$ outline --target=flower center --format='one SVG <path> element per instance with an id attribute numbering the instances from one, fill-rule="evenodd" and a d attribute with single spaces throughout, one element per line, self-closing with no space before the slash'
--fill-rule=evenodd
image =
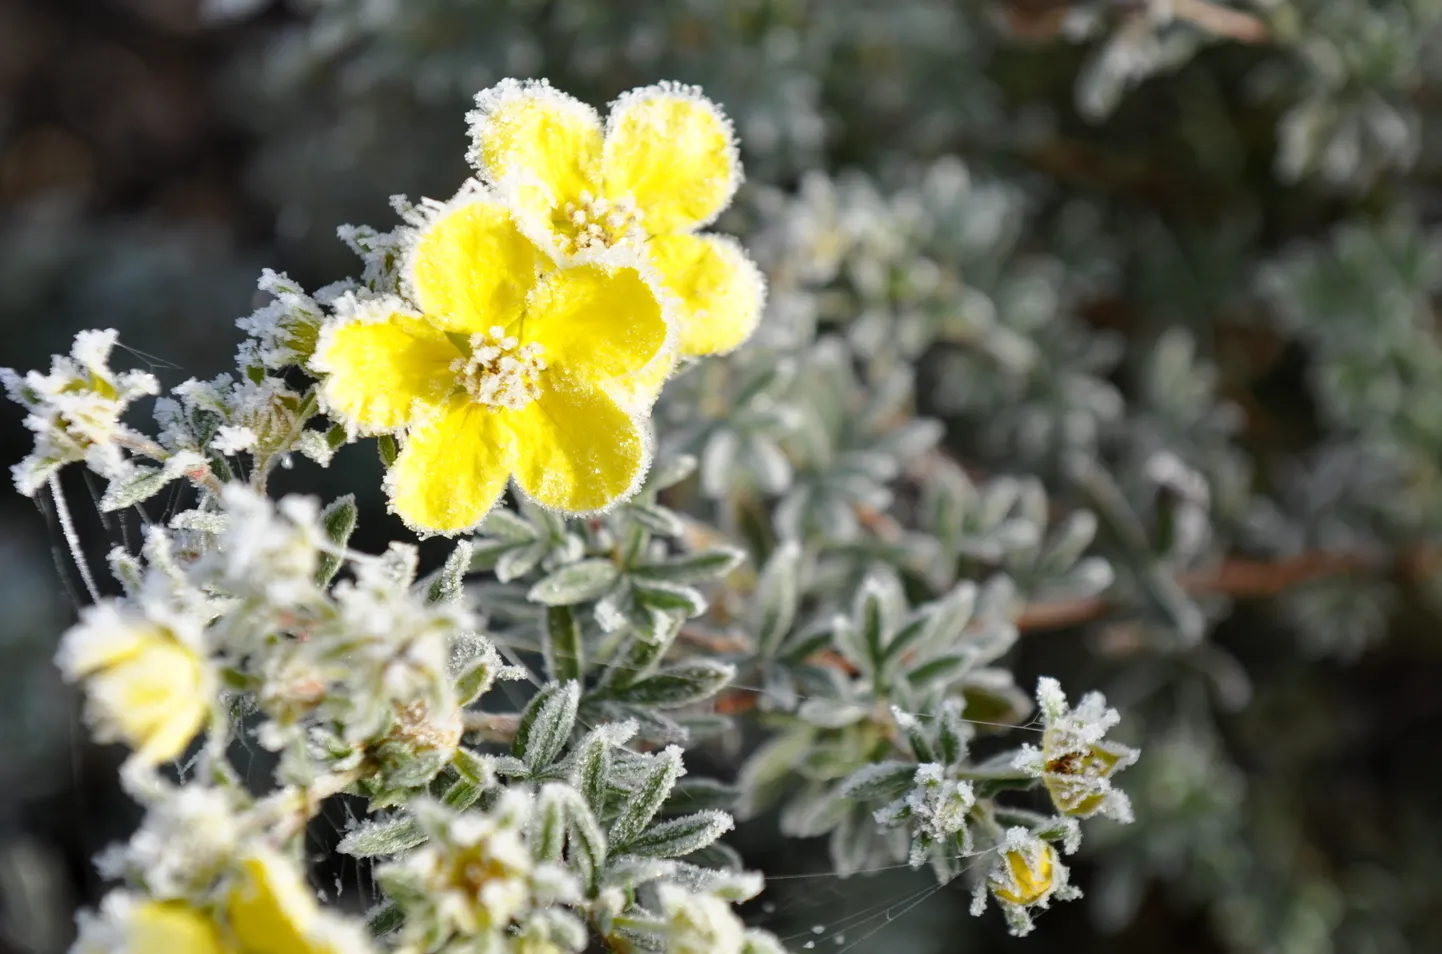
<path id="1" fill-rule="evenodd" d="M 570 201 L 555 211 L 554 222 L 563 239 L 564 251 L 568 254 L 575 254 L 585 251 L 596 251 L 618 246 L 639 243 L 645 239 L 645 232 L 641 225 L 643 214 L 631 196 L 616 200 L 595 196 L 588 190 L 582 190 L 579 203 Z"/>
<path id="2" fill-rule="evenodd" d="M 537 343 L 520 346 L 517 337 L 506 336 L 502 327 L 492 327 L 488 334 L 473 334 L 469 340 L 471 353 L 452 362 L 451 369 L 456 372 L 464 389 L 475 401 L 489 406 L 518 410 L 535 400 L 540 394 L 539 377 L 548 366 L 540 356 L 542 348 Z"/>

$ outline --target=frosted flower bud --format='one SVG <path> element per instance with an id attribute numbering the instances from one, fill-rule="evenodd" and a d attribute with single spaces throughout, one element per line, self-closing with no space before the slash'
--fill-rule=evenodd
<path id="1" fill-rule="evenodd" d="M 1058 810 L 1067 815 L 1083 818 L 1101 814 L 1126 823 L 1132 820 L 1130 803 L 1125 793 L 1113 787 L 1110 776 L 1135 762 L 1139 755 L 1138 750 L 1104 739 L 1105 734 L 1121 719 L 1116 709 L 1106 707 L 1105 698 L 1099 693 L 1088 693 L 1077 708 L 1072 709 L 1056 680 L 1044 676 L 1038 683 L 1037 698 L 1044 722 L 1041 748 L 1025 745 L 1015 761 L 1016 767 L 1042 780 Z"/>
<path id="2" fill-rule="evenodd" d="M 1011 933 L 1017 937 L 1032 931 L 1032 910 L 1048 908 L 1051 899 L 1069 900 L 1081 897 L 1080 891 L 1069 885 L 1069 870 L 1061 861 L 1056 848 L 1023 827 L 1014 827 L 1007 830 L 996 850 L 997 856 L 992 868 L 977 886 L 971 911 L 974 916 L 983 912 L 988 890 L 997 899 L 1008 921 Z"/>
<path id="3" fill-rule="evenodd" d="M 729 903 L 715 896 L 692 893 L 674 884 L 663 884 L 657 890 L 665 924 L 665 954 L 740 954 L 746 941 L 746 928 Z"/>
<path id="4" fill-rule="evenodd" d="M 207 719 L 213 692 L 211 675 L 198 650 L 198 636 L 171 628 L 110 601 L 85 609 L 80 622 L 65 634 L 56 661 L 67 681 L 84 682 L 87 696 L 86 715 L 99 741 L 122 741 L 134 749 L 133 763 L 150 766 L 179 757 Z"/>
<path id="5" fill-rule="evenodd" d="M 127 431 L 119 422 L 127 406 L 137 398 L 159 392 L 156 378 L 144 372 L 113 372 L 107 364 L 118 334 L 113 330 L 85 331 L 76 335 L 70 356 L 53 356 L 50 374 L 32 371 L 23 376 L 10 369 L 0 369 L 0 378 L 11 400 L 28 410 L 24 425 L 36 435 L 34 451 L 11 470 L 20 493 L 31 497 L 54 471 L 66 463 L 83 461 L 104 477 L 122 476 L 129 466 L 115 440 Z"/>

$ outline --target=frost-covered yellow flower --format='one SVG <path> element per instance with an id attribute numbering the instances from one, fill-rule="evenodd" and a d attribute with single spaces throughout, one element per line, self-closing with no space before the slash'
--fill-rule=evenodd
<path id="1" fill-rule="evenodd" d="M 212 680 L 196 646 L 197 638 L 183 638 L 177 630 L 109 601 L 86 609 L 80 622 L 64 636 L 56 661 L 68 681 L 85 681 L 87 693 L 87 715 L 100 741 L 123 741 L 134 749 L 133 762 L 151 766 L 178 757 L 205 723 L 212 699 Z"/>
<path id="2" fill-rule="evenodd" d="M 99 917 L 83 913 L 80 922 L 80 935 L 72 950 L 74 954 L 156 954 L 160 952 L 184 952 L 188 954 L 234 954 L 224 942 L 214 922 L 202 912 L 183 902 L 139 901 L 123 892 L 115 892 L 106 897 Z"/>
<path id="3" fill-rule="evenodd" d="M 471 116 L 472 162 L 506 197 L 525 231 L 557 261 L 602 260 L 611 249 L 641 248 L 679 303 L 677 351 L 684 356 L 721 353 L 734 349 L 754 331 L 764 301 L 764 283 L 758 270 L 735 240 L 719 234 L 696 234 L 726 208 L 743 177 L 731 126 L 720 110 L 693 87 L 667 83 L 632 90 L 615 101 L 604 126 L 594 109 L 540 81 L 507 80 L 479 94 Z"/>
<path id="4" fill-rule="evenodd" d="M 994 892 L 999 899 L 1019 906 L 1029 906 L 1045 898 L 1052 892 L 1055 882 L 1054 874 L 1057 858 L 1055 848 L 1043 843 L 1039 843 L 1029 848 L 1020 847 L 1005 851 L 1003 855 L 1003 866 L 992 876 Z"/>
<path id="5" fill-rule="evenodd" d="M 320 394 L 326 411 L 356 432 L 380 433 L 406 430 L 404 446 L 385 479 L 392 509 L 416 530 L 455 533 L 478 525 L 513 477 L 522 491 L 541 505 L 569 513 L 593 512 L 608 507 L 637 489 L 649 462 L 649 436 L 644 423 L 619 404 L 613 394 L 668 347 L 669 325 L 653 289 L 636 268 L 595 263 L 541 273 L 544 260 L 501 205 L 482 190 L 469 187 L 414 232 L 402 269 L 406 288 L 418 311 L 400 299 L 341 300 L 335 318 L 323 329 L 310 367 L 325 376 Z"/>
<path id="6" fill-rule="evenodd" d="M 318 904 L 314 892 L 285 858 L 269 849 L 260 849 L 240 861 L 238 877 L 228 892 L 225 903 L 225 919 L 235 946 L 244 954 L 365 954 L 371 949 L 359 926 L 325 913 Z"/>

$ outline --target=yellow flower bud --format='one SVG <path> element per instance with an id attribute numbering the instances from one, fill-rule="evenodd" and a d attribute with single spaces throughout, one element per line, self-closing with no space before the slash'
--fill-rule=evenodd
<path id="1" fill-rule="evenodd" d="M 1098 812 L 1111 794 L 1109 790 L 1097 788 L 1096 780 L 1108 778 L 1133 758 L 1132 750 L 1119 746 L 1098 744 L 1087 747 L 1084 751 L 1065 751 L 1054 754 L 1046 763 L 1043 781 L 1057 809 L 1066 814 L 1081 817 L 1088 817 Z M 1047 752 L 1050 747 L 1044 738 L 1043 751 Z"/>
<path id="2" fill-rule="evenodd" d="M 1056 851 L 1051 845 L 1042 843 L 1038 852 L 1019 848 L 1005 852 L 1003 856 L 1006 871 L 1010 876 L 1010 882 L 999 872 L 993 875 L 993 890 L 998 899 L 1023 907 L 1034 904 L 1048 897 L 1054 888 L 1057 863 Z"/>

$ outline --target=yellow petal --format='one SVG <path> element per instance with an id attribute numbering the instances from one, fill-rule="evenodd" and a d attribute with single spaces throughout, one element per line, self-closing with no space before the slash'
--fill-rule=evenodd
<path id="1" fill-rule="evenodd" d="M 468 116 L 472 142 L 469 157 L 479 172 L 495 184 L 521 173 L 533 178 L 560 200 L 574 200 L 593 181 L 602 146 L 602 127 L 596 112 L 589 106 L 552 87 L 545 79 L 521 81 L 508 79 L 476 95 L 476 107 Z"/>
<path id="2" fill-rule="evenodd" d="M 310 937 L 320 914 L 314 893 L 288 861 L 272 851 L 263 850 L 246 858 L 241 864 L 241 876 L 227 898 L 226 912 L 232 933 L 246 954 L 319 954 L 333 950 L 330 946 L 315 943 Z"/>
<path id="3" fill-rule="evenodd" d="M 506 487 L 512 456 L 512 438 L 506 420 L 519 412 L 483 406 L 459 395 L 433 420 L 411 431 L 401 452 L 385 479 L 392 510 L 417 531 L 451 534 L 473 528 L 484 518 Z"/>
<path id="4" fill-rule="evenodd" d="M 572 514 L 603 510 L 636 491 L 649 463 L 649 442 L 641 424 L 602 391 L 567 380 L 563 375 L 550 373 L 542 397 L 512 415 L 516 444 L 515 478 L 522 490 L 541 505 Z"/>
<path id="5" fill-rule="evenodd" d="M 535 283 L 542 257 L 534 244 L 521 233 L 505 206 L 485 195 L 470 191 L 441 212 L 417 234 L 407 253 L 404 274 L 409 292 L 428 320 L 447 330 L 481 334 L 493 326 L 506 326 L 518 315 L 527 293 Z"/>
<path id="6" fill-rule="evenodd" d="M 202 663 L 188 648 L 167 637 L 145 645 L 135 655 L 92 676 L 88 689 L 92 716 L 104 734 L 121 738 L 136 750 L 135 757 L 141 763 L 153 765 L 179 757 L 203 725 L 209 706 Z"/>
<path id="7" fill-rule="evenodd" d="M 136 908 L 129 918 L 125 950 L 126 954 L 156 954 L 160 952 L 184 952 L 188 954 L 226 954 L 226 948 L 214 923 L 195 909 L 185 904 L 176 902 L 146 902 Z"/>
<path id="8" fill-rule="evenodd" d="M 605 385 L 605 389 L 621 407 L 631 413 L 646 413 L 654 404 L 676 366 L 677 356 L 675 347 L 670 347 L 658 353 L 652 361 L 635 373 L 613 379 Z"/>
<path id="9" fill-rule="evenodd" d="M 642 226 L 652 235 L 696 229 L 714 219 L 726 207 L 742 178 L 731 125 L 718 108 L 693 87 L 665 83 L 629 91 L 613 104 L 607 126 L 602 162 L 607 196 L 615 200 L 632 196 L 643 213 Z"/>
<path id="10" fill-rule="evenodd" d="M 449 366 L 461 353 L 439 328 L 408 312 L 398 300 L 389 299 L 362 305 L 359 312 L 333 321 L 322 330 L 310 367 L 324 376 L 319 394 L 324 408 L 332 417 L 366 434 L 397 430 L 434 411 L 455 387 L 456 377 Z"/>
<path id="11" fill-rule="evenodd" d="M 635 268 L 586 265 L 554 271 L 535 289 L 528 302 L 520 336 L 524 342 L 539 344 L 546 364 L 582 384 L 600 385 L 610 379 L 636 372 L 650 363 L 665 346 L 669 330 L 654 290 Z"/>
<path id="12" fill-rule="evenodd" d="M 674 233 L 654 237 L 648 244 L 648 250 L 665 286 L 680 302 L 677 317 L 678 350 L 681 355 L 692 356 L 722 353 L 732 350 L 745 341 L 754 330 L 760 318 L 765 298 L 765 285 L 761 274 L 737 242 L 727 236 Z"/>

